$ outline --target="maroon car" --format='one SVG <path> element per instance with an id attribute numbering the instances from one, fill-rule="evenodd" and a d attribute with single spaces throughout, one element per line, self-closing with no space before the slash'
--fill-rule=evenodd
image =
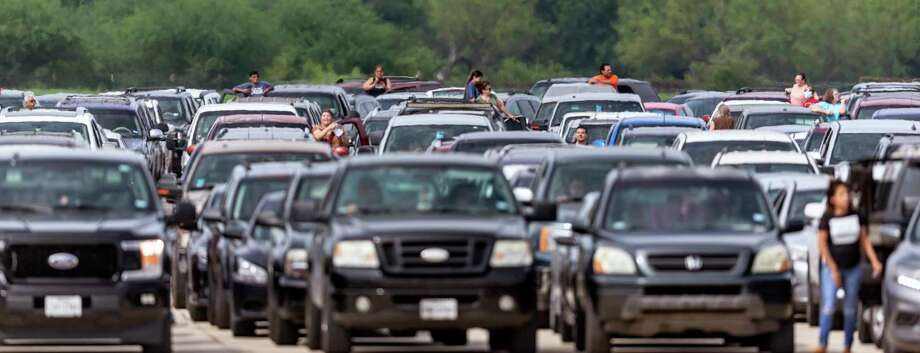
<path id="1" fill-rule="evenodd" d="M 789 103 L 790 102 L 789 98 L 784 91 L 759 91 L 747 89 L 740 89 L 733 95 L 727 97 L 722 101 L 743 100 L 754 100 L 773 101 L 777 101 Z"/>
<path id="2" fill-rule="evenodd" d="M 426 80 L 421 80 L 416 77 L 394 76 L 384 76 L 391 81 L 392 89 L 386 93 L 406 91 L 414 91 L 423 92 L 443 87 L 442 83 L 438 81 Z M 367 79 L 362 79 L 358 80 L 342 80 L 336 84 L 350 94 L 361 94 L 365 93 L 362 86 Z"/>
<path id="3" fill-rule="evenodd" d="M 303 131 L 305 135 L 310 133 L 308 121 L 304 117 L 287 115 L 261 114 L 240 114 L 219 117 L 212 126 L 205 140 L 208 141 L 214 140 L 223 134 L 233 129 L 270 127 L 277 128 L 286 128 L 299 129 Z"/>
<path id="4" fill-rule="evenodd" d="M 900 97 L 896 98 L 890 97 L 866 97 L 859 100 L 853 110 L 851 115 L 851 119 L 871 119 L 873 114 L 878 110 L 890 108 L 905 108 L 920 107 L 920 95 L 913 97 Z"/>

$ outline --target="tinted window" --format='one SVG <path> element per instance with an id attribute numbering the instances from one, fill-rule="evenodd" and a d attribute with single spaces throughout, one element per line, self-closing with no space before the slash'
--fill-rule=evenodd
<path id="1" fill-rule="evenodd" d="M 537 83 L 533 86 L 532 86 L 529 93 L 537 97 L 542 98 L 547 90 L 551 85 L 549 82 L 540 82 L 542 83 Z"/>
<path id="2" fill-rule="evenodd" d="M 452 139 L 459 135 L 470 132 L 489 131 L 488 126 L 480 125 L 420 125 L 416 126 L 403 126 L 391 128 L 385 147 L 385 152 L 425 152 L 432 144 L 436 140 L 442 141 Z"/>
<path id="3" fill-rule="evenodd" d="M 640 102 L 622 101 L 580 101 L 578 102 L 561 102 L 553 115 L 553 121 L 551 127 L 560 124 L 563 116 L 568 113 L 577 112 L 643 112 Z"/>
<path id="4" fill-rule="evenodd" d="M 546 143 L 549 141 L 543 140 L 529 140 L 523 139 L 519 140 L 502 139 L 498 140 L 487 140 L 465 141 L 457 141 L 452 147 L 453 152 L 474 153 L 484 153 L 489 150 L 495 148 L 503 147 L 510 144 L 517 144 L 515 145 L 523 144 Z"/>
<path id="5" fill-rule="evenodd" d="M 696 165 L 710 166 L 715 156 L 720 152 L 753 151 L 797 151 L 795 145 L 791 142 L 753 141 L 706 141 L 687 143 L 683 146 L 683 151 L 689 154 Z"/>
<path id="6" fill-rule="evenodd" d="M 670 135 L 651 135 L 625 134 L 618 144 L 623 145 L 645 147 L 671 147 L 678 134 Z"/>
<path id="7" fill-rule="evenodd" d="M 805 152 L 819 152 L 820 148 L 827 131 L 826 130 L 822 131 L 815 130 L 810 134 L 810 138 L 806 141 Z"/>
<path id="8" fill-rule="evenodd" d="M 543 124 L 547 124 L 552 116 L 554 107 L 555 107 L 556 103 L 543 103 L 539 108 L 535 120 L 540 122 Z"/>
<path id="9" fill-rule="evenodd" d="M 14 122 L 0 123 L 0 135 L 14 133 L 60 133 L 71 134 L 78 139 L 87 143 L 90 141 L 89 132 L 84 124 L 64 122 L 44 121 L 39 121 L 35 122 Z"/>
<path id="10" fill-rule="evenodd" d="M 742 164 L 722 165 L 719 167 L 727 167 L 742 168 L 757 173 L 779 173 L 783 172 L 804 173 L 808 173 L 812 174 L 815 172 L 809 165 L 801 164 L 773 163 L 754 163 L 750 164 Z"/>
<path id="11" fill-rule="evenodd" d="M 730 182 L 708 183 L 695 180 L 686 182 L 669 182 L 665 183 L 647 182 L 627 183 L 616 186 L 609 203 L 604 224 L 606 229 L 619 233 L 665 233 L 669 235 L 693 233 L 705 233 L 709 234 L 730 233 L 764 232 L 773 228 L 769 207 L 759 187 L 751 182 Z"/>
<path id="12" fill-rule="evenodd" d="M 874 157 L 875 150 L 881 138 L 887 135 L 878 133 L 874 134 L 842 133 L 837 136 L 834 148 L 831 154 L 830 163 L 835 164 L 844 161 L 855 161 L 869 159 Z"/>
<path id="13" fill-rule="evenodd" d="M 858 111 L 856 119 L 871 119 L 873 114 L 877 111 L 883 109 L 890 108 L 892 107 L 886 107 L 881 106 L 877 107 L 864 107 L 862 108 Z"/>
<path id="14" fill-rule="evenodd" d="M 579 127 L 586 129 L 588 137 L 587 141 L 590 144 L 597 141 L 605 142 L 608 135 L 613 125 L 612 121 L 610 124 L 590 124 Z M 574 143 L 574 134 L 577 129 L 573 128 L 568 130 L 565 140 L 568 143 Z"/>
<path id="15" fill-rule="evenodd" d="M 177 98 L 165 98 L 157 97 L 156 99 L 162 112 L 162 118 L 165 122 L 172 123 L 178 123 L 180 124 L 185 123 L 185 115 L 181 100 Z"/>
<path id="16" fill-rule="evenodd" d="M 700 98 L 698 99 L 692 99 L 688 100 L 685 104 L 693 111 L 693 115 L 699 117 L 706 115 L 710 115 L 714 111 L 716 106 L 722 101 L 722 98 Z"/>
<path id="17" fill-rule="evenodd" d="M 755 115 L 750 115 L 746 118 L 744 129 L 754 129 L 766 126 L 791 125 L 812 126 L 818 118 L 814 115 L 808 114 L 759 114 Z"/>
<path id="18" fill-rule="evenodd" d="M 188 180 L 190 189 L 198 189 L 209 188 L 227 181 L 235 166 L 247 163 L 251 164 L 265 162 L 302 161 L 306 160 L 317 161 L 324 161 L 329 159 L 325 155 L 317 154 L 287 153 L 260 153 L 258 154 L 216 154 L 202 155 L 200 159 Z"/>
<path id="19" fill-rule="evenodd" d="M 231 211 L 230 215 L 232 220 L 249 220 L 262 197 L 266 194 L 272 192 L 285 190 L 289 182 L 289 178 L 282 178 L 278 179 L 248 179 L 241 182 L 231 206 Z"/>
<path id="20" fill-rule="evenodd" d="M 141 130 L 141 125 L 137 117 L 133 112 L 127 111 L 91 111 L 91 112 L 95 119 L 103 128 L 108 129 L 125 137 L 140 137 L 144 136 Z"/>
<path id="21" fill-rule="evenodd" d="M 322 176 L 311 176 L 303 177 L 297 187 L 297 191 L 295 199 L 297 201 L 310 200 L 317 202 L 322 202 L 325 197 L 329 187 L 331 177 L 327 175 Z"/>
<path id="22" fill-rule="evenodd" d="M 659 165 L 677 165 L 679 162 L 650 159 L 645 160 L 601 161 L 587 161 L 563 163 L 557 164 L 551 177 L 548 195 L 549 200 L 561 201 L 578 200 L 582 198 L 588 193 L 602 190 L 608 173 L 620 167 Z"/>
<path id="23" fill-rule="evenodd" d="M 356 169 L 349 171 L 342 182 L 341 193 L 335 203 L 335 212 L 341 214 L 450 214 L 489 215 L 516 214 L 515 202 L 502 174 L 494 170 L 464 167 L 409 167 L 387 166 L 381 167 Z"/>
<path id="24" fill-rule="evenodd" d="M 295 115 L 288 111 L 268 111 L 246 110 L 241 110 L 239 111 L 218 111 L 202 112 L 198 117 L 194 133 L 190 142 L 190 144 L 196 144 L 204 140 L 217 119 L 222 116 L 245 114 L 261 114 L 284 115 L 291 116 Z"/>
<path id="25" fill-rule="evenodd" d="M 288 141 L 299 140 L 307 140 L 311 139 L 310 135 L 305 128 L 297 127 L 241 127 L 225 128 L 216 132 L 215 140 L 284 140 Z"/>

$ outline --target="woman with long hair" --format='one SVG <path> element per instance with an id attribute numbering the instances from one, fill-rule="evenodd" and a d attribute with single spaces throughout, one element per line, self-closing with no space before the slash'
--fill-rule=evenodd
<path id="1" fill-rule="evenodd" d="M 470 101 L 476 99 L 480 94 L 480 92 L 476 86 L 478 82 L 482 81 L 483 75 L 482 71 L 477 70 L 473 70 L 468 77 L 466 84 L 464 96 L 464 100 Z"/>

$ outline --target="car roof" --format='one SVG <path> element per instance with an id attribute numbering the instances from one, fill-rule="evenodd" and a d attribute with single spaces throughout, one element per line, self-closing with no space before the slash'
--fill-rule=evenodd
<path id="1" fill-rule="evenodd" d="M 587 111 L 585 112 L 573 112 L 563 114 L 563 120 L 576 116 L 586 116 L 590 119 L 619 120 L 628 117 L 655 117 L 660 116 L 656 113 L 646 112 L 593 112 Z"/>
<path id="2" fill-rule="evenodd" d="M 722 104 L 731 107 L 735 107 L 747 105 L 790 105 L 789 103 L 777 101 L 764 100 L 750 99 L 750 100 L 747 99 L 743 100 L 739 100 L 723 101 Z"/>
<path id="3" fill-rule="evenodd" d="M 756 128 L 753 130 L 768 131 L 772 131 L 784 133 L 788 134 L 793 133 L 809 132 L 814 128 L 813 126 L 799 125 L 773 125 L 771 126 L 765 126 Z"/>
<path id="4" fill-rule="evenodd" d="M 849 120 L 839 121 L 831 123 L 832 128 L 835 124 L 841 133 L 911 133 L 920 134 L 920 122 L 901 120 L 882 120 L 864 119 L 862 120 Z"/>
<path id="5" fill-rule="evenodd" d="M 77 123 L 85 125 L 88 125 L 92 123 L 91 115 L 82 115 L 72 115 L 68 116 L 64 115 L 36 115 L 14 116 L 5 116 L 0 119 L 0 123 L 7 122 L 68 122 Z"/>
<path id="6" fill-rule="evenodd" d="M 455 142 L 478 140 L 487 140 L 491 141 L 500 140 L 519 140 L 523 139 L 536 141 L 537 140 L 542 140 L 548 142 L 560 142 L 562 141 L 559 135 L 554 133 L 535 131 L 504 131 L 490 132 L 473 132 L 461 134 L 455 138 Z"/>
<path id="7" fill-rule="evenodd" d="M 743 115 L 769 114 L 803 114 L 816 115 L 818 114 L 807 108 L 795 105 L 787 104 L 780 104 L 778 105 L 768 105 L 756 106 L 743 110 Z"/>
<path id="8" fill-rule="evenodd" d="M 684 132 L 687 143 L 715 141 L 766 141 L 787 142 L 792 143 L 788 135 L 779 132 L 756 130 L 713 130 L 711 131 L 696 131 Z"/>
<path id="9" fill-rule="evenodd" d="M 574 82 L 570 83 L 556 83 L 550 86 L 544 94 L 544 97 L 553 97 L 561 95 L 596 92 L 599 93 L 615 93 L 614 89 L 610 86 L 606 85 L 601 85 L 589 84 L 585 82 Z"/>
<path id="10" fill-rule="evenodd" d="M 23 148 L 15 146 L 0 148 L 0 160 L 63 160 L 94 161 L 118 163 L 129 163 L 146 168 L 146 161 L 144 156 L 138 153 L 132 151 L 117 149 L 109 149 L 95 150 L 40 146 L 31 146 L 28 148 Z"/>
<path id="11" fill-rule="evenodd" d="M 399 92 L 394 92 L 382 94 L 376 97 L 377 100 L 384 99 L 397 99 L 404 100 L 409 99 L 416 96 L 421 97 L 425 96 L 425 92 L 403 91 Z"/>
<path id="12" fill-rule="evenodd" d="M 832 177 L 824 174 L 817 174 L 790 172 L 779 172 L 777 173 L 759 173 L 755 174 L 755 178 L 765 187 L 770 188 L 774 185 L 780 185 L 784 186 L 794 182 L 797 190 L 806 190 L 810 191 L 817 190 L 826 190 Z"/>
<path id="13" fill-rule="evenodd" d="M 21 110 L 7 111 L 0 114 L 4 120 L 15 118 L 20 118 L 24 119 L 29 118 L 54 119 L 70 119 L 70 120 L 82 118 L 88 118 L 87 114 L 83 112 L 72 111 L 68 110 L 50 109 L 40 109 L 28 110 Z"/>
<path id="14" fill-rule="evenodd" d="M 641 100 L 639 96 L 635 94 L 619 93 L 595 93 L 585 93 L 567 94 L 558 96 L 546 97 L 545 95 L 541 102 L 544 103 L 567 102 L 580 101 L 632 101 L 641 103 Z"/>
<path id="15" fill-rule="evenodd" d="M 70 136 L 64 134 L 50 133 L 37 133 L 39 134 L 19 135 L 21 134 L 4 135 L 0 135 L 0 146 L 35 146 L 39 145 L 44 146 L 49 146 L 68 147 L 75 148 L 84 147 L 85 143 Z"/>
<path id="16" fill-rule="evenodd" d="M 236 102 L 230 103 L 202 105 L 198 110 L 198 113 L 217 111 L 238 111 L 242 110 L 265 111 L 284 111 L 297 112 L 290 104 L 274 103 L 252 103 L 248 102 L 244 103 Z"/>
<path id="17" fill-rule="evenodd" d="M 676 135 L 685 132 L 699 130 L 691 126 L 640 126 L 638 127 L 633 127 L 625 130 L 623 135 L 663 136 Z"/>
<path id="18" fill-rule="evenodd" d="M 680 126 L 702 127 L 706 126 L 705 122 L 701 119 L 689 117 L 667 116 L 660 116 L 656 114 L 654 115 L 656 116 L 626 117 L 620 120 L 619 124 L 625 127 L 648 125 L 657 125 Z"/>
<path id="19" fill-rule="evenodd" d="M 227 115 L 219 117 L 212 126 L 223 125 L 246 124 L 255 123 L 268 123 L 291 124 L 307 124 L 306 118 L 294 115 L 262 114 L 236 114 L 232 115 Z"/>
<path id="20" fill-rule="evenodd" d="M 721 158 L 717 158 L 719 165 L 748 164 L 763 164 L 786 163 L 801 164 L 805 165 L 810 164 L 807 156 L 801 153 L 786 151 L 738 151 L 734 152 L 726 152 L 721 154 Z"/>
<path id="21" fill-rule="evenodd" d="M 698 99 L 706 99 L 723 98 L 730 96 L 731 94 L 725 92 L 719 91 L 701 91 L 697 92 L 690 92 L 683 94 L 677 96 L 687 96 L 686 101 Z"/>
<path id="22" fill-rule="evenodd" d="M 753 176 L 750 172 L 740 169 L 699 167 L 679 168 L 663 166 L 637 166 L 618 170 L 616 177 L 617 180 L 630 181 L 653 181 L 657 184 L 661 185 L 665 185 L 667 180 L 684 180 L 715 181 L 746 181 L 753 180 Z"/>
<path id="23" fill-rule="evenodd" d="M 491 126 L 488 118 L 481 115 L 465 114 L 425 114 L 399 115 L 392 118 L 390 121 L 390 127 L 399 126 L 437 125 L 472 125 Z"/>
<path id="24" fill-rule="evenodd" d="M 268 140 L 228 140 L 226 141 L 205 141 L 196 149 L 196 153 L 206 154 L 261 153 L 284 152 L 293 153 L 306 153 L 331 155 L 331 149 L 329 144 L 316 142 L 298 141 Z"/>
<path id="25" fill-rule="evenodd" d="M 306 167 L 308 164 L 301 162 L 261 162 L 259 163 L 253 163 L 247 168 L 243 165 L 244 177 L 242 178 L 259 178 L 285 176 L 292 176 L 301 169 Z"/>
<path id="26" fill-rule="evenodd" d="M 882 96 L 874 97 L 871 96 L 860 99 L 857 104 L 860 107 L 893 106 L 908 106 L 912 107 L 916 106 L 920 106 L 920 96 L 916 96 L 915 98 Z"/>
<path id="27" fill-rule="evenodd" d="M 347 159 L 342 162 L 349 166 L 370 167 L 395 166 L 430 166 L 434 167 L 457 166 L 465 166 L 485 168 L 496 168 L 498 164 L 494 160 L 483 158 L 478 155 L 465 154 L 461 153 L 451 154 L 432 154 L 410 153 L 392 153 L 378 156 L 372 156 L 360 155 Z"/>
<path id="28" fill-rule="evenodd" d="M 345 90 L 338 86 L 332 85 L 301 84 L 278 84 L 273 86 L 273 91 L 277 93 L 284 92 L 292 92 L 309 93 L 316 92 L 334 94 L 345 94 Z"/>
<path id="29" fill-rule="evenodd" d="M 897 119 L 901 117 L 915 118 L 920 117 L 920 107 L 916 108 L 889 108 L 881 109 L 877 111 L 873 114 L 872 119 Z"/>
<path id="30" fill-rule="evenodd" d="M 663 102 L 645 102 L 643 104 L 646 109 L 668 109 L 677 110 L 682 108 L 684 104 L 679 104 Z"/>
<path id="31" fill-rule="evenodd" d="M 787 102 L 790 100 L 784 91 L 752 91 L 750 92 L 744 92 L 729 96 L 725 98 L 726 101 L 737 100 L 768 100 L 783 101 Z"/>
<path id="32" fill-rule="evenodd" d="M 554 160 L 566 162 L 621 160 L 639 159 L 684 161 L 687 164 L 692 164 L 690 157 L 685 153 L 674 149 L 625 146 L 613 146 L 601 148 L 568 149 L 549 150 L 549 154 Z"/>

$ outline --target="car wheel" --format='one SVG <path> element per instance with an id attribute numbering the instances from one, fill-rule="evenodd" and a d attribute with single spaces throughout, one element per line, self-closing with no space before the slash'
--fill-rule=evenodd
<path id="1" fill-rule="evenodd" d="M 880 306 L 872 306 L 870 310 L 871 312 L 871 333 L 872 339 L 877 348 L 882 348 L 882 342 L 884 338 L 885 325 L 886 323 L 884 309 Z"/>
<path id="2" fill-rule="evenodd" d="M 231 332 L 234 337 L 248 337 L 255 336 L 255 322 L 251 320 L 248 320 L 237 317 L 238 308 L 235 307 L 235 300 L 231 299 L 229 304 L 230 308 L 229 312 L 230 316 L 230 324 Z"/>
<path id="3" fill-rule="evenodd" d="M 181 260 L 179 258 L 178 251 L 177 249 L 173 251 L 177 258 L 172 259 L 170 269 L 171 267 L 171 275 L 170 288 L 173 306 L 178 309 L 182 309 L 186 308 L 186 287 L 185 276 L 181 276 L 178 265 Z"/>
<path id="4" fill-rule="evenodd" d="M 806 320 L 809 326 L 813 327 L 817 327 L 819 325 L 820 317 L 820 306 L 817 302 L 817 300 L 812 294 L 811 271 L 810 273 L 810 269 L 807 274 L 807 293 L 806 316 Z"/>
<path id="5" fill-rule="evenodd" d="M 588 311 L 585 316 L 584 323 L 584 341 L 583 348 L 579 351 L 586 353 L 608 353 L 610 350 L 610 336 L 605 332 L 604 332 L 600 322 L 592 312 Z"/>
<path id="6" fill-rule="evenodd" d="M 774 353 L 791 353 L 795 351 L 794 330 L 794 320 L 791 319 L 781 324 L 779 330 L 773 333 L 762 336 L 757 339 L 758 343 L 757 346 L 762 351 L 768 351 Z"/>
<path id="7" fill-rule="evenodd" d="M 467 344 L 468 340 L 467 334 L 466 330 L 434 330 L 430 332 L 433 341 L 442 343 L 447 346 L 463 346 Z"/>
<path id="8" fill-rule="evenodd" d="M 307 341 L 307 347 L 311 350 L 319 350 L 322 346 L 322 313 L 313 303 L 308 294 L 306 299 L 305 330 Z"/>
<path id="9" fill-rule="evenodd" d="M 157 343 L 152 344 L 148 344 L 142 345 L 142 351 L 145 353 L 172 353 L 172 342 L 171 319 L 168 318 L 163 321 L 160 339 Z"/>
<path id="10" fill-rule="evenodd" d="M 227 295 L 224 288 L 223 281 L 219 276 L 216 285 L 213 291 L 213 295 L 215 296 L 215 304 L 214 308 L 215 312 L 215 325 L 220 329 L 226 329 L 230 328 L 230 312 L 229 304 L 227 300 Z"/>
<path id="11" fill-rule="evenodd" d="M 331 298 L 327 297 L 325 304 L 322 310 L 322 350 L 326 353 L 349 353 L 351 350 L 351 336 L 349 331 L 334 321 L 333 316 L 333 303 Z"/>
<path id="12" fill-rule="evenodd" d="M 560 318 L 558 323 L 560 332 L 559 331 L 560 338 L 563 342 L 568 343 L 573 342 L 574 338 L 574 327 L 567 322 L 564 318 Z"/>
<path id="13" fill-rule="evenodd" d="M 218 306 L 216 302 L 217 290 L 216 291 L 217 286 L 214 282 L 213 276 L 209 276 L 208 281 L 209 291 L 208 300 L 208 307 L 209 309 L 207 313 L 208 321 L 210 324 L 215 326 L 217 325 L 216 314 Z"/>
<path id="14" fill-rule="evenodd" d="M 857 327 L 858 339 L 860 343 L 867 344 L 872 343 L 871 324 L 871 308 L 864 306 L 864 304 L 860 302 L 858 306 L 857 313 Z"/>
<path id="15" fill-rule="evenodd" d="M 296 344 L 299 337 L 298 329 L 291 321 L 282 319 L 277 311 L 277 307 L 272 303 L 276 300 L 269 298 L 270 302 L 267 313 L 269 316 L 269 338 L 277 345 L 292 345 Z"/>

